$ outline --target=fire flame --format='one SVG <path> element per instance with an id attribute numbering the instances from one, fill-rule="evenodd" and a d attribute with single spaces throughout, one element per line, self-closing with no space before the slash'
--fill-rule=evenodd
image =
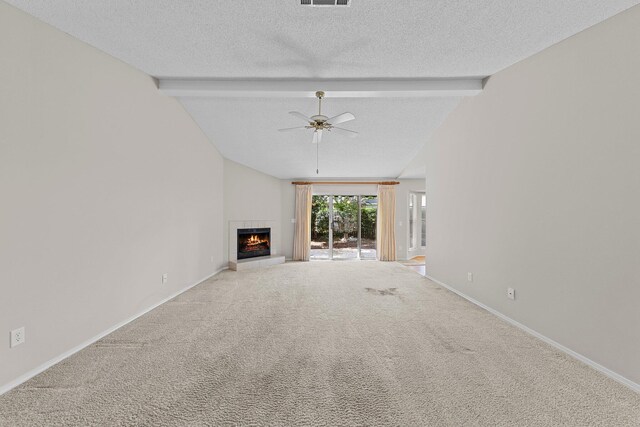
<path id="1" fill-rule="evenodd" d="M 249 245 L 255 245 L 263 243 L 268 243 L 268 239 L 262 239 L 257 235 L 252 235 L 246 240 L 246 244 Z"/>

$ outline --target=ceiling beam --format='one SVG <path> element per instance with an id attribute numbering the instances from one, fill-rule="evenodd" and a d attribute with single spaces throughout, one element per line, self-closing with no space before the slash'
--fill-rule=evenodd
<path id="1" fill-rule="evenodd" d="M 181 97 L 254 97 L 281 98 L 313 98 L 318 90 L 324 91 L 327 97 L 336 98 L 364 98 L 474 96 L 482 91 L 483 85 L 483 78 L 477 77 L 465 78 L 409 79 L 249 79 L 245 80 L 229 79 L 158 78 L 158 86 L 160 91 L 170 96 Z"/>

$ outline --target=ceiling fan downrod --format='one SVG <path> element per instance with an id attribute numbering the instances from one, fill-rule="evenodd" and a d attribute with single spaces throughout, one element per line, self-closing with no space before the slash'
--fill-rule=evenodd
<path id="1" fill-rule="evenodd" d="M 316 94 L 315 94 L 319 101 L 319 103 L 318 116 L 321 116 L 321 103 L 324 96 L 325 95 L 324 91 L 316 91 Z M 320 146 L 319 140 L 316 144 L 316 158 L 317 162 L 316 167 L 316 173 L 318 176 L 319 172 L 319 144 Z M 318 130 L 315 131 L 318 132 Z"/>
<path id="2" fill-rule="evenodd" d="M 318 114 L 320 117 L 321 113 L 321 104 L 322 100 L 325 95 L 325 92 L 323 91 L 316 91 L 315 95 L 319 100 L 319 105 Z"/>

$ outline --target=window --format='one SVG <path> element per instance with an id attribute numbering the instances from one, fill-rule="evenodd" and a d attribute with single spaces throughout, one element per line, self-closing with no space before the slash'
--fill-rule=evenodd
<path id="1" fill-rule="evenodd" d="M 421 206 L 421 247 L 426 247 L 426 194 L 422 194 L 421 201 L 422 199 Z"/>
<path id="2" fill-rule="evenodd" d="M 416 205 L 416 193 L 410 193 L 409 198 L 409 243 L 410 249 L 415 249 L 417 241 L 414 231 L 415 227 L 415 212 L 414 208 Z"/>
<path id="3" fill-rule="evenodd" d="M 426 194 L 423 192 L 409 192 L 409 199 L 409 249 L 414 251 L 426 247 Z"/>

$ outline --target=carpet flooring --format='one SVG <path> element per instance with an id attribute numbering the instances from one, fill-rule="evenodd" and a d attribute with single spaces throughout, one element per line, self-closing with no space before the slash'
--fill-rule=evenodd
<path id="1" fill-rule="evenodd" d="M 405 261 L 398 261 L 403 265 L 424 276 L 426 276 L 425 256 L 417 256 Z"/>
<path id="2" fill-rule="evenodd" d="M 80 425 L 85 426 L 225 426 L 559 426 L 621 426 L 640 425 L 640 396 L 630 390 L 398 264 L 371 262 L 290 263 L 253 271 L 221 273 L 113 333 L 0 397 L 0 426 Z"/>

